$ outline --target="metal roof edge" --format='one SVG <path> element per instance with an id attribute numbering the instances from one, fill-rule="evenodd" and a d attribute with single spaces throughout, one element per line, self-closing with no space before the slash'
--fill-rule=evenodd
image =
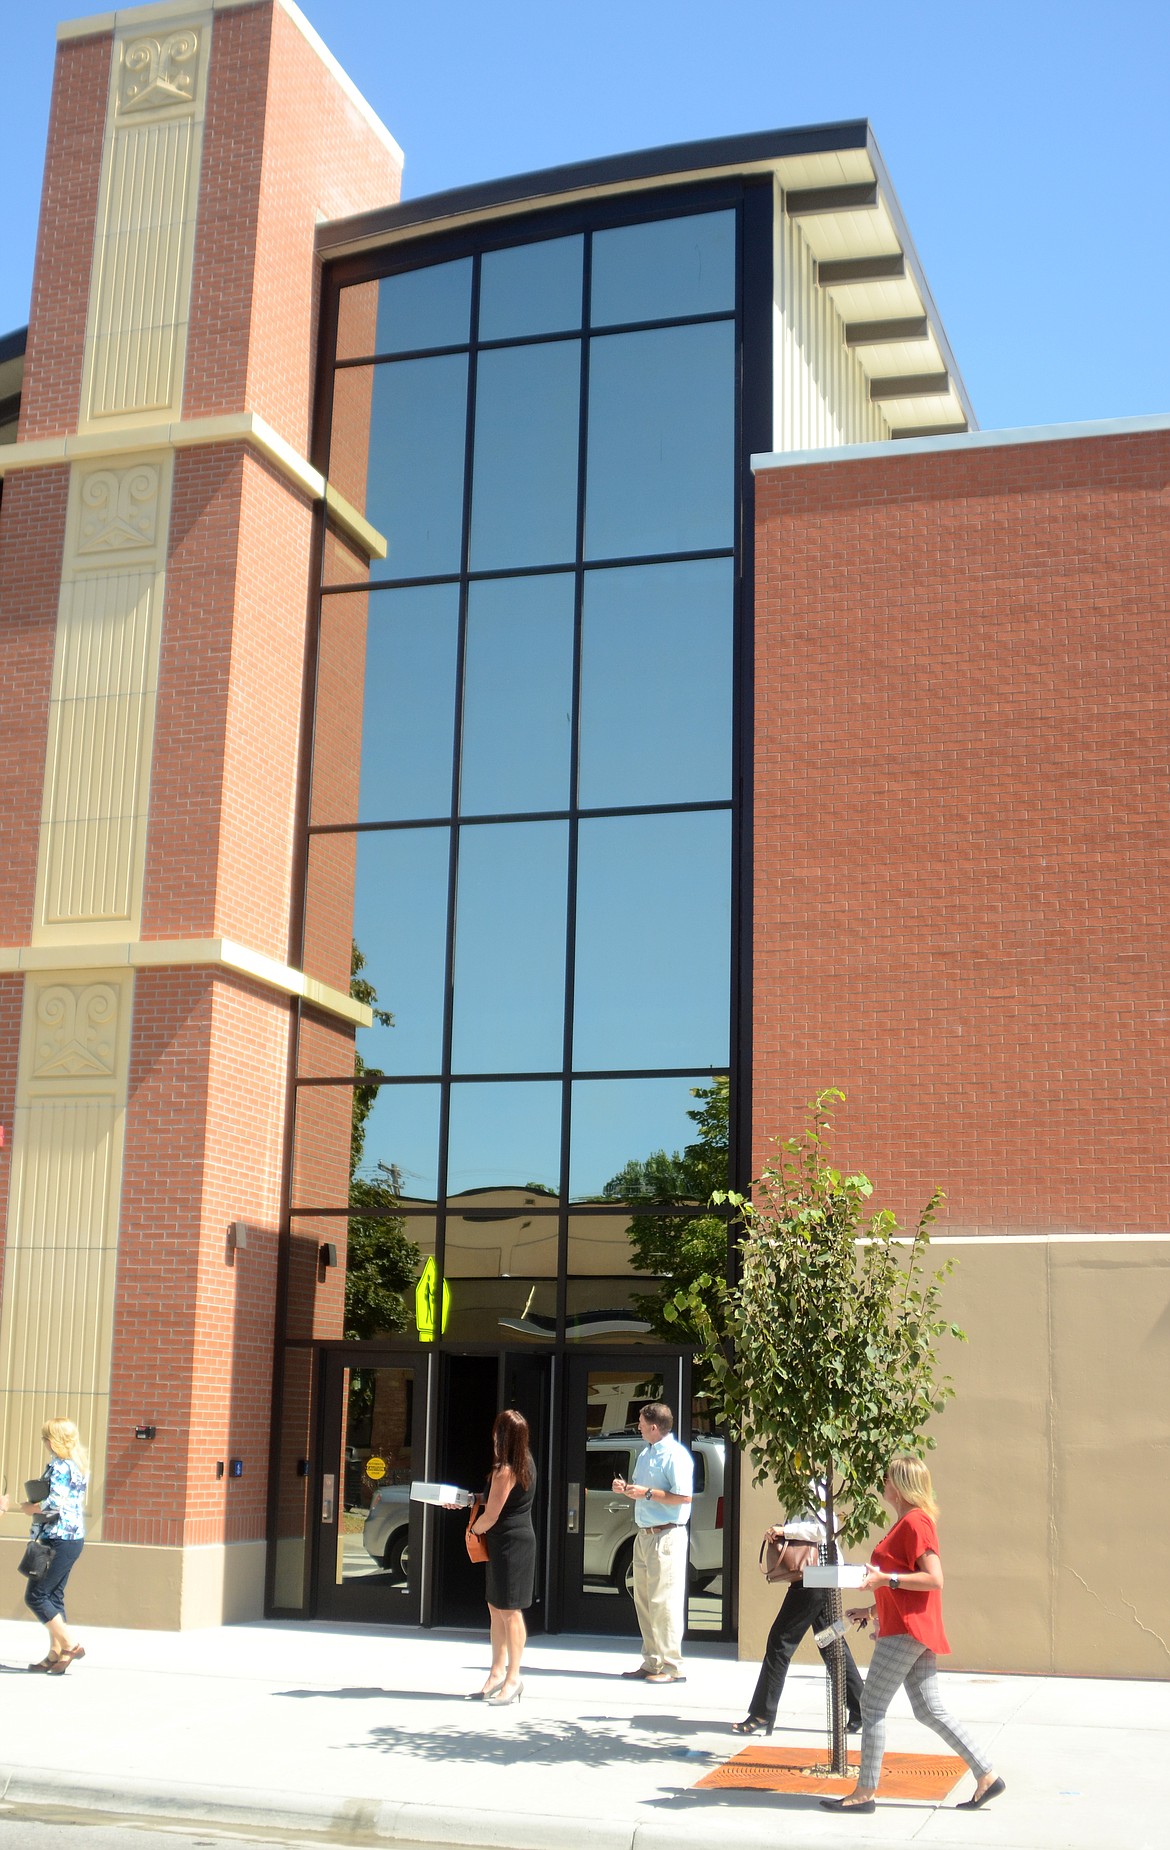
<path id="1" fill-rule="evenodd" d="M 867 118 L 681 143 L 576 162 L 435 193 L 343 219 L 328 221 L 317 228 L 316 249 L 321 256 L 343 251 L 357 242 L 440 223 L 463 215 L 529 203 L 536 206 L 571 193 L 603 189 L 706 170 L 727 170 L 802 154 L 854 148 L 870 149 L 871 137 Z"/>
<path id="2" fill-rule="evenodd" d="M 752 472 L 757 475 L 769 469 L 883 459 L 952 451 L 1068 441 L 1170 430 L 1170 412 L 1065 424 L 948 434 L 787 452 L 756 453 L 751 456 Z"/>

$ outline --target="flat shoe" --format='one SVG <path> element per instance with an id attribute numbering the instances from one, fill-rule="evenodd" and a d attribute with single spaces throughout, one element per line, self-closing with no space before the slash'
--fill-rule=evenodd
<path id="1" fill-rule="evenodd" d="M 620 1673 L 622 1678 L 628 1680 L 645 1680 L 652 1674 L 644 1665 L 640 1667 L 624 1671 Z"/>
<path id="2" fill-rule="evenodd" d="M 980 1808 L 992 1799 L 1003 1793 L 1006 1789 L 1005 1781 L 1001 1778 L 997 1777 L 985 1791 L 977 1797 L 959 1804 L 954 1809 L 959 1810 L 976 1810 Z"/>
<path id="3" fill-rule="evenodd" d="M 854 1813 L 871 1814 L 876 1811 L 876 1801 L 872 1799 L 851 1803 L 844 1799 L 820 1799 L 821 1808 L 834 1812 L 848 1814 Z"/>
<path id="4" fill-rule="evenodd" d="M 649 1673 L 645 1679 L 648 1683 L 657 1684 L 686 1683 L 686 1675 L 666 1672 Z"/>

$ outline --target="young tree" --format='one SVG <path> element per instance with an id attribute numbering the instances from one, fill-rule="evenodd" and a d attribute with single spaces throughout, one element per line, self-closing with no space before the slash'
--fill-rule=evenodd
<path id="1" fill-rule="evenodd" d="M 348 1240 L 345 1292 L 345 1333 L 347 1340 L 361 1340 L 407 1328 L 411 1315 L 404 1295 L 414 1282 L 421 1258 L 420 1247 L 408 1237 L 405 1219 L 397 1213 L 402 1182 L 395 1167 L 378 1162 L 372 1174 L 362 1174 L 367 1119 L 377 1099 L 379 1074 L 367 1068 L 359 1052 L 355 1052 L 355 1077 L 351 1129 Z M 366 960 L 356 943 L 352 945 L 350 993 L 370 1006 L 378 1023 L 386 1027 L 393 1026 L 393 1014 L 379 1007 L 375 985 L 362 974 Z"/>
<path id="2" fill-rule="evenodd" d="M 896 1451 L 934 1447 L 926 1425 L 954 1391 L 948 1378 L 936 1375 L 938 1342 L 946 1334 L 964 1341 L 963 1332 L 941 1314 L 941 1287 L 953 1261 L 932 1272 L 926 1269 L 930 1225 L 944 1197 L 937 1189 L 925 1206 L 912 1237 L 903 1241 L 891 1211 L 867 1215 L 872 1185 L 863 1174 L 844 1175 L 826 1161 L 823 1145 L 830 1126 L 830 1108 L 845 1096 L 831 1088 L 811 1102 L 804 1134 L 779 1144 L 779 1160 L 752 1183 L 750 1195 L 716 1189 L 713 1204 L 729 1204 L 742 1231 L 735 1282 L 728 1284 L 717 1274 L 698 1277 L 663 1308 L 667 1322 L 678 1321 L 696 1333 L 716 1416 L 751 1459 L 754 1483 L 772 1482 L 782 1507 L 794 1515 L 807 1505 L 810 1480 L 824 1480 L 842 1542 L 858 1544 L 884 1520 L 880 1493 L 889 1459 Z M 844 1765 L 843 1716 L 834 1716 L 834 1760 Z"/>

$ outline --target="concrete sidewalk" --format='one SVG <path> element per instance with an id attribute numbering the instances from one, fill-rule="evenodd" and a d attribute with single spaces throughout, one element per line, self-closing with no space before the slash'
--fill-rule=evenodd
<path id="1" fill-rule="evenodd" d="M 943 1679 L 949 1704 L 989 1748 L 1009 1792 L 981 1814 L 957 1814 L 952 1806 L 972 1789 L 966 1778 L 941 1809 L 921 1802 L 886 1802 L 873 1817 L 834 1818 L 810 1798 L 693 1789 L 702 1774 L 746 1745 L 727 1731 L 745 1711 L 755 1672 L 723 1646 L 691 1646 L 686 1684 L 657 1688 L 619 1678 L 637 1659 L 626 1641 L 568 1636 L 535 1639 L 528 1648 L 523 1702 L 498 1712 L 460 1699 L 481 1682 L 488 1661 L 484 1636 L 268 1622 L 181 1634 L 79 1629 L 88 1654 L 61 1679 L 26 1674 L 22 1666 L 45 1649 L 40 1626 L 0 1621 L 0 1803 L 7 1812 L 51 1806 L 153 1818 L 291 1829 L 353 1842 L 601 1850 L 673 1850 L 699 1839 L 708 1850 L 746 1850 L 771 1841 L 794 1850 L 835 1844 L 1009 1847 L 1013 1850 L 1165 1850 L 1170 1834 L 1164 1772 L 1170 1750 L 1170 1684 L 951 1674 Z M 792 1670 L 773 1744 L 815 1746 L 824 1741 L 824 1677 L 818 1668 Z M 898 1698 L 891 1713 L 888 1746 L 895 1751 L 932 1753 L 937 1745 Z"/>

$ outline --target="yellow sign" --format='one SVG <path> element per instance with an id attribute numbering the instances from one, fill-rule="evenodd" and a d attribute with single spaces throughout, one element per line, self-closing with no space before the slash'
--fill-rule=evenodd
<path id="1" fill-rule="evenodd" d="M 385 1476 L 387 1468 L 386 1462 L 382 1457 L 372 1456 L 366 1461 L 365 1474 L 368 1479 L 376 1482 Z"/>
<path id="2" fill-rule="evenodd" d="M 437 1314 L 437 1269 L 435 1260 L 432 1255 L 427 1261 L 416 1286 L 416 1324 L 421 1342 L 429 1342 L 435 1339 Z M 446 1333 L 451 1299 L 450 1288 L 444 1279 L 442 1290 L 440 1333 Z"/>

